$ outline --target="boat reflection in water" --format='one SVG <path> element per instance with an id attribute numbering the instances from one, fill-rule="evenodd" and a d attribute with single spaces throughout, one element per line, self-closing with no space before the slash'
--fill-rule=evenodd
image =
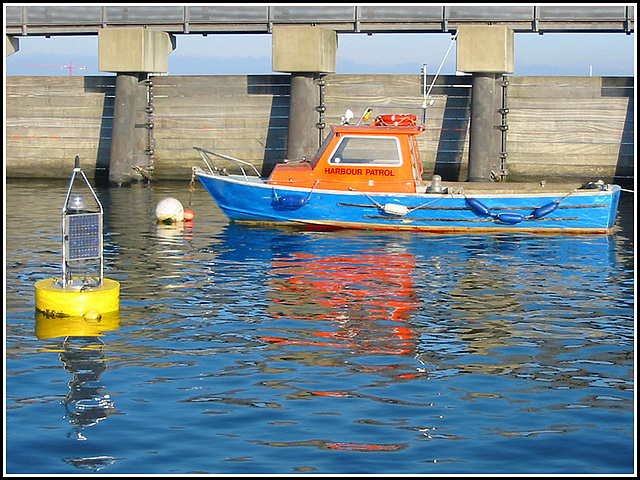
<path id="1" fill-rule="evenodd" d="M 392 248 L 384 251 L 364 251 L 356 256 L 341 255 L 325 256 L 295 251 L 285 258 L 274 259 L 272 263 L 269 310 L 271 315 L 281 321 L 291 320 L 310 324 L 309 326 L 282 332 L 282 336 L 263 336 L 262 340 L 278 347 L 284 345 L 287 349 L 286 357 L 321 367 L 331 367 L 345 365 L 354 372 L 369 373 L 397 378 L 410 378 L 425 374 L 419 371 L 408 372 L 400 367 L 407 362 L 388 359 L 415 356 L 417 349 L 418 337 L 411 327 L 411 317 L 415 313 L 417 302 L 414 291 L 413 279 L 416 262 L 414 255 Z M 368 452 L 397 451 L 408 447 L 402 443 L 379 443 L 339 442 L 324 440 L 312 440 L 300 442 L 267 442 L 271 447 L 314 446 L 323 450 L 344 450 Z M 290 398 L 326 397 L 343 398 L 367 396 L 354 390 L 341 390 L 313 389 L 291 394 Z M 301 345 L 303 350 L 294 352 Z M 316 331 L 312 325 L 320 325 Z"/>
<path id="2" fill-rule="evenodd" d="M 407 322 L 415 305 L 411 273 L 415 266 L 415 258 L 409 254 L 391 253 L 385 255 L 364 253 L 358 257 L 318 257 L 310 254 L 294 253 L 288 258 L 273 261 L 272 304 L 271 311 L 274 316 L 290 316 L 301 320 L 301 314 L 308 317 L 310 304 L 316 313 L 311 320 L 326 321 L 333 330 L 316 332 L 304 338 L 264 338 L 272 342 L 282 342 L 293 345 L 312 345 L 343 349 L 353 354 L 407 355 L 415 352 L 415 338 Z M 296 312 L 296 305 L 302 306 L 303 312 Z"/>
<path id="3" fill-rule="evenodd" d="M 223 236 L 232 235 L 234 243 L 222 248 L 222 257 L 239 255 L 237 246 L 245 240 L 250 244 L 269 239 L 274 243 L 264 244 L 237 260 L 258 263 L 250 255 L 270 255 L 271 269 L 266 269 L 268 314 L 280 327 L 266 329 L 260 338 L 272 347 L 267 351 L 314 366 L 347 365 L 354 371 L 374 371 L 397 380 L 467 372 L 486 373 L 523 370 L 523 366 L 500 357 L 499 349 L 527 343 L 545 351 L 549 335 L 557 335 L 556 320 L 573 316 L 566 327 L 572 333 L 592 329 L 586 318 L 575 318 L 575 309 L 584 304 L 593 304 L 596 309 L 606 292 L 597 290 L 599 273 L 615 264 L 615 242 L 608 236 L 471 235 L 439 237 L 435 235 L 385 234 L 358 232 L 284 232 L 274 236 L 261 229 L 230 225 Z M 586 275 L 595 286 L 592 300 L 578 293 L 575 300 L 567 282 L 580 281 Z"/>
<path id="4" fill-rule="evenodd" d="M 73 428 L 66 436 L 82 441 L 87 440 L 86 428 L 95 425 L 113 414 L 118 412 L 110 395 L 104 392 L 105 386 L 100 378 L 108 369 L 106 358 L 106 346 L 102 339 L 104 332 L 116 330 L 120 328 L 120 311 L 111 312 L 96 318 L 49 316 L 36 309 L 35 333 L 38 340 L 51 340 L 56 343 L 47 345 L 46 350 L 57 352 L 64 369 L 73 378 L 67 383 L 69 390 L 62 401 L 66 411 L 65 417 Z M 98 471 L 115 462 L 115 458 L 108 456 L 95 457 L 65 458 L 65 462 L 83 469 Z"/>
<path id="5" fill-rule="evenodd" d="M 260 383 L 293 401 L 321 398 L 420 406 L 429 405 L 441 394 L 438 379 L 470 374 L 502 379 L 545 378 L 557 389 L 586 387 L 589 381 L 576 378 L 576 372 L 561 368 L 568 348 L 582 338 L 585 348 L 604 326 L 597 324 L 607 290 L 607 280 L 600 274 L 615 265 L 615 242 L 609 237 L 585 237 L 514 235 L 437 236 L 364 232 L 312 232 L 280 231 L 276 236 L 264 230 L 231 225 L 226 230 L 234 240 L 216 247 L 225 261 L 217 265 L 231 264 L 231 257 L 248 264 L 272 263 L 263 273 L 270 322 L 262 322 L 259 339 L 266 345 L 259 369 L 273 378 Z M 314 446 L 320 449 L 337 449 L 359 451 L 393 451 L 407 448 L 403 443 L 369 443 L 352 440 L 344 442 L 323 439 L 263 442 L 273 447 Z M 571 290 L 571 284 L 587 276 L 594 287 L 593 298 L 586 298 L 582 288 Z M 414 397 L 395 396 L 398 383 L 417 382 Z M 584 305 L 593 305 L 590 318 L 579 314 Z M 491 396 L 491 391 L 472 392 L 468 395 Z M 306 371 L 304 377 L 296 377 L 296 371 Z M 525 359 L 543 358 L 540 364 Z"/>

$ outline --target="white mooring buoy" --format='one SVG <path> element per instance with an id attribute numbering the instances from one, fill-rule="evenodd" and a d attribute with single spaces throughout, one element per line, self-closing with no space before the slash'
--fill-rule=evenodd
<path id="1" fill-rule="evenodd" d="M 156 207 L 155 212 L 157 220 L 161 223 L 170 224 L 185 221 L 184 208 L 180 201 L 172 197 L 168 197 L 159 201 Z"/>

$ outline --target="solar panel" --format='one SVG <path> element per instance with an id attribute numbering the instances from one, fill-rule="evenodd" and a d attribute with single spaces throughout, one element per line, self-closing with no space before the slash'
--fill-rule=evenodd
<path id="1" fill-rule="evenodd" d="M 65 215 L 65 229 L 64 236 L 65 256 L 67 260 L 77 260 L 100 259 L 102 255 L 102 217 L 100 213 L 89 213 L 85 214 Z"/>

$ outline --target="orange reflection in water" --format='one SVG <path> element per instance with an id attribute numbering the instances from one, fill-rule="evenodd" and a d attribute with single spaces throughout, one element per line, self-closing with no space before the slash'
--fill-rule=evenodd
<path id="1" fill-rule="evenodd" d="M 308 333 L 307 329 L 301 330 L 298 337 L 284 337 L 264 336 L 263 340 L 279 344 L 315 346 L 332 349 L 346 349 L 355 353 L 391 355 L 412 355 L 415 351 L 416 337 L 409 324 L 410 314 L 416 307 L 412 275 L 415 268 L 415 260 L 412 255 L 395 253 L 368 253 L 357 256 L 341 256 L 323 257 L 309 254 L 295 253 L 286 258 L 273 260 L 272 281 L 272 303 L 271 310 L 274 315 L 299 319 L 324 320 L 332 329 Z"/>
<path id="2" fill-rule="evenodd" d="M 373 452 L 382 451 L 395 451 L 400 450 L 406 448 L 406 445 L 386 444 L 373 444 L 351 443 L 341 443 L 329 442 L 325 445 L 331 449 L 343 450 L 358 451 L 375 451 Z"/>

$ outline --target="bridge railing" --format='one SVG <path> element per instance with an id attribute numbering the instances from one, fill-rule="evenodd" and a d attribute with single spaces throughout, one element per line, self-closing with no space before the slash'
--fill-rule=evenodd
<path id="1" fill-rule="evenodd" d="M 554 5 L 531 6 L 413 5 L 376 5 L 351 6 L 321 5 L 290 6 L 284 5 L 268 6 L 252 5 L 218 6 L 214 5 L 170 6 L 5 6 L 5 33 L 13 36 L 95 34 L 101 28 L 124 26 L 146 26 L 172 33 L 271 33 L 273 24 L 321 25 L 341 33 L 361 33 L 452 32 L 460 25 L 489 24 L 508 25 L 517 32 L 623 32 L 629 34 L 634 31 L 634 7 L 621 5 L 599 5 L 585 4 L 580 6 Z"/>

